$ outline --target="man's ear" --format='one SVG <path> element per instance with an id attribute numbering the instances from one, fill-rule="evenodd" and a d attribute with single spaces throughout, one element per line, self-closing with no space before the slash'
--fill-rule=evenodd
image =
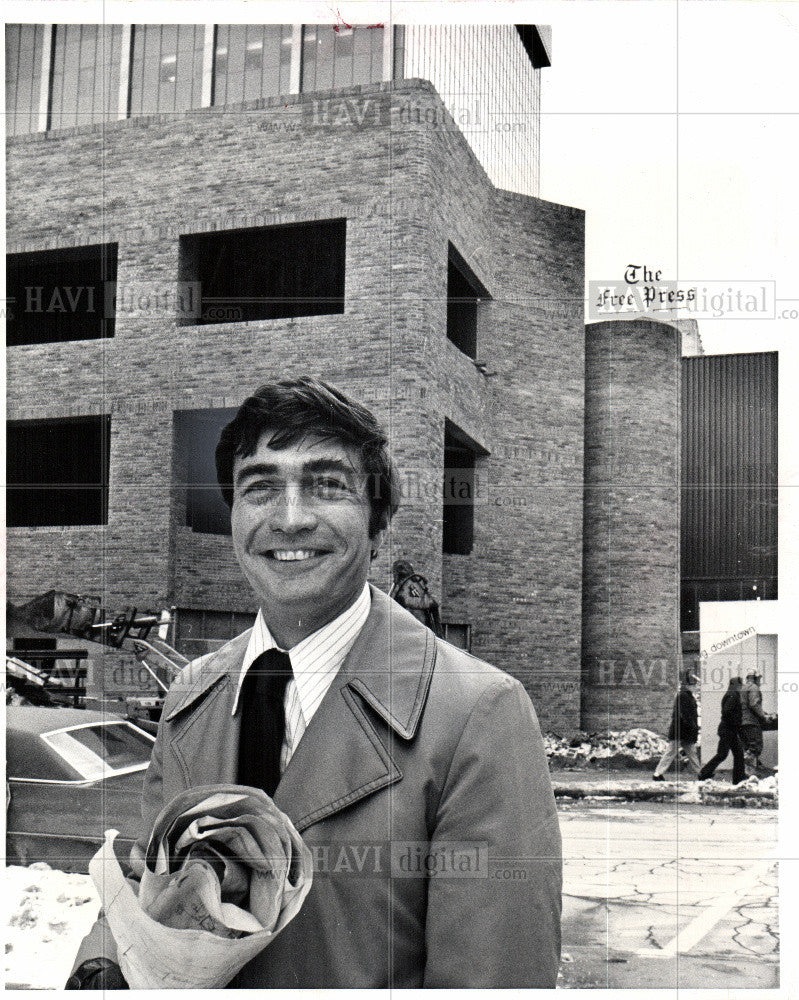
<path id="1" fill-rule="evenodd" d="M 385 539 L 387 528 L 384 527 L 377 530 L 374 535 L 370 537 L 371 551 L 371 559 L 373 560 L 377 557 Z"/>

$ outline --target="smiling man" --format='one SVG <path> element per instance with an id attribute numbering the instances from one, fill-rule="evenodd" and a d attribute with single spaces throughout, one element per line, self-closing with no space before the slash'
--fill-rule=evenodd
<path id="1" fill-rule="evenodd" d="M 219 481 L 230 510 L 234 551 L 260 607 L 253 629 L 187 667 L 168 694 L 143 794 L 143 831 L 130 859 L 139 872 L 152 823 L 163 805 L 189 786 L 233 781 L 262 787 L 289 816 L 315 855 L 314 884 L 297 918 L 229 984 L 247 988 L 555 987 L 559 960 L 561 864 L 559 829 L 541 736 L 530 700 L 518 681 L 442 641 L 366 579 L 397 505 L 397 482 L 381 428 L 368 410 L 321 381 L 306 377 L 265 385 L 246 401 L 221 436 L 216 455 Z M 101 921 L 82 947 L 73 987 L 122 986 L 108 930 Z"/>

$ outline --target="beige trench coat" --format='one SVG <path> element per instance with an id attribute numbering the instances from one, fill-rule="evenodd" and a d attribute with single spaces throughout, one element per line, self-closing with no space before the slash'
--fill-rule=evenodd
<path id="1" fill-rule="evenodd" d="M 276 789 L 275 802 L 290 817 L 315 855 L 314 884 L 300 914 L 262 954 L 248 964 L 230 985 L 237 987 L 396 987 L 555 987 L 560 954 L 561 850 L 557 816 L 540 732 L 530 699 L 518 681 L 438 639 L 382 592 L 372 588 L 372 612 L 308 728 Z M 138 868 L 155 817 L 165 803 L 189 786 L 236 780 L 240 714 L 231 715 L 239 668 L 250 637 L 247 631 L 214 653 L 190 664 L 169 692 L 144 789 L 142 835 L 131 856 Z M 83 943 L 78 959 L 115 954 L 102 920 Z"/>

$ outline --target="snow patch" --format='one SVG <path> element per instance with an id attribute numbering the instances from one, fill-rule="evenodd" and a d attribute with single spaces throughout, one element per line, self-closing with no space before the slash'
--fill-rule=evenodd
<path id="1" fill-rule="evenodd" d="M 5 873 L 6 924 L 5 933 L 5 989 L 62 989 L 68 977 L 80 943 L 95 921 L 100 905 L 99 897 L 90 876 L 63 872 L 52 869 L 44 863 L 36 863 L 29 867 L 9 866 Z"/>

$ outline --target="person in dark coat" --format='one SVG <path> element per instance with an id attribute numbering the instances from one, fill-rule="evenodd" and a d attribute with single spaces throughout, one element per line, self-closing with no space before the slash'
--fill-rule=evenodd
<path id="1" fill-rule="evenodd" d="M 727 691 L 723 696 L 721 708 L 721 720 L 717 730 L 719 738 L 717 753 L 702 768 L 699 774 L 699 779 L 704 780 L 713 776 L 716 769 L 726 758 L 729 753 L 733 753 L 733 768 L 732 783 L 737 784 L 745 780 L 744 751 L 740 734 L 742 713 L 741 700 L 742 681 L 740 677 L 731 677 Z"/>
<path id="2" fill-rule="evenodd" d="M 670 725 L 667 736 L 670 742 L 668 747 L 655 769 L 652 780 L 659 781 L 665 780 L 663 776 L 675 760 L 677 760 L 678 775 L 680 770 L 679 750 L 682 746 L 690 767 L 694 774 L 699 774 L 700 766 L 696 746 L 699 732 L 697 704 L 691 689 L 696 683 L 696 676 L 686 672 L 681 683 L 679 692 L 674 702 Z"/>

